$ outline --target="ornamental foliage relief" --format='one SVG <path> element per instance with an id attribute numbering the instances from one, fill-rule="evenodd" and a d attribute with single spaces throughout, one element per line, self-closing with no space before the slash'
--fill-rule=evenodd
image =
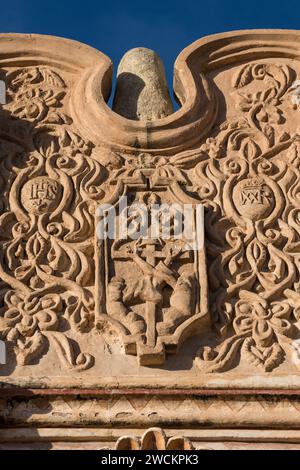
<path id="1" fill-rule="evenodd" d="M 218 347 L 204 346 L 195 361 L 201 369 L 212 372 L 228 370 L 241 356 L 249 363 L 269 372 L 285 361 L 287 352 L 299 354 L 297 343 L 300 300 L 299 283 L 299 260 L 300 200 L 299 161 L 300 140 L 298 135 L 285 132 L 285 109 L 298 107 L 290 100 L 295 74 L 288 66 L 269 63 L 254 63 L 239 68 L 232 81 L 233 93 L 238 118 L 228 120 L 219 127 L 214 136 L 201 146 L 202 160 L 196 167 L 193 174 L 196 189 L 207 209 L 207 251 L 211 262 L 209 270 L 210 294 L 210 303 L 213 325 L 220 339 Z"/>
<path id="2" fill-rule="evenodd" d="M 93 102 L 93 75 L 84 75 L 80 68 L 80 81 L 70 65 L 64 68 L 46 61 L 4 68 L 7 91 L 7 103 L 0 110 L 0 339 L 5 341 L 18 366 L 37 365 L 52 351 L 65 369 L 81 372 L 90 369 L 103 360 L 103 343 L 112 356 L 117 343 L 123 356 L 137 356 L 136 367 L 165 367 L 169 373 L 169 356 L 181 370 L 181 347 L 192 336 L 193 346 L 188 351 L 192 373 L 197 377 L 204 373 L 225 372 L 245 365 L 246 370 L 271 373 L 294 358 L 293 367 L 300 363 L 300 133 L 296 124 L 299 112 L 295 88 L 297 69 L 283 60 L 259 58 L 250 62 L 245 60 L 221 70 L 228 89 L 216 91 L 215 78 L 202 70 L 197 79 L 193 112 L 206 108 L 197 121 L 202 130 L 195 127 L 192 141 L 184 136 L 193 116 L 184 121 L 183 110 L 174 124 L 170 116 L 162 118 L 165 127 L 156 129 L 157 121 L 135 124 L 127 142 L 124 136 L 131 122 L 118 116 L 100 100 Z M 177 205 L 189 205 L 191 218 L 202 217 L 203 243 L 195 249 L 187 249 L 187 239 L 178 240 L 175 235 L 177 213 L 168 213 L 169 237 L 149 237 L 154 224 L 151 212 L 153 205 Z M 142 202 L 148 216 L 145 236 L 99 240 L 97 228 L 102 221 L 98 206 L 110 204 L 116 212 L 117 223 L 125 218 L 120 202 L 126 196 L 130 212 L 125 224 L 137 223 L 136 206 Z M 146 448 L 142 441 L 127 437 L 119 446 Z M 99 354 L 89 348 L 89 338 L 99 338 Z M 172 443 L 159 430 L 163 448 L 172 449 Z M 178 127 L 183 136 L 179 146 L 175 131 Z M 114 142 L 114 125 L 120 135 L 120 142 Z M 99 122 L 91 118 L 91 111 L 98 113 Z M 188 448 L 189 442 L 182 440 L 180 448 Z M 100 86 L 95 78 L 97 93 L 103 92 Z"/>
<path id="3" fill-rule="evenodd" d="M 0 276 L 2 281 L 1 292 L 3 299 L 0 322 L 1 337 L 14 345 L 17 363 L 21 365 L 30 364 L 44 354 L 50 345 L 54 347 L 63 364 L 68 368 L 83 370 L 92 366 L 95 359 L 89 354 L 82 352 L 76 355 L 67 335 L 68 328 L 83 334 L 91 330 L 94 324 L 94 303 L 92 290 L 94 282 L 93 255 L 93 232 L 95 203 L 102 195 L 101 185 L 104 169 L 91 155 L 93 147 L 91 143 L 83 140 L 72 128 L 72 119 L 61 111 L 63 100 L 66 94 L 66 86 L 62 78 L 51 69 L 35 67 L 18 70 L 7 75 L 9 102 L 2 110 L 1 167 L 1 215 L 0 222 L 1 258 Z"/>

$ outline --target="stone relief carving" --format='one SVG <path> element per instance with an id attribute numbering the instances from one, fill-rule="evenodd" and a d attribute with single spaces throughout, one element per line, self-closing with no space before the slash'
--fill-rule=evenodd
<path id="1" fill-rule="evenodd" d="M 137 157 L 128 159 L 124 156 L 119 156 L 122 160 L 121 168 L 113 171 L 110 183 L 117 185 L 117 194 L 113 199 L 123 192 L 128 197 L 129 205 L 125 219 L 126 227 L 134 222 L 133 231 L 135 236 L 137 225 L 141 223 L 136 205 L 141 202 L 147 211 L 146 233 L 135 240 L 129 234 L 127 238 L 116 238 L 110 243 L 99 242 L 99 251 L 97 267 L 98 275 L 96 282 L 99 289 L 99 327 L 103 328 L 108 320 L 116 326 L 123 338 L 126 352 L 130 354 L 137 354 L 142 365 L 155 365 L 164 363 L 166 351 L 175 353 L 183 335 L 187 336 L 201 328 L 208 320 L 206 262 L 204 246 L 194 251 L 185 247 L 188 240 L 175 238 L 176 213 L 170 212 L 171 203 L 190 203 L 195 216 L 197 201 L 183 192 L 182 184 L 186 184 L 186 176 L 174 163 L 163 157 L 153 158 L 149 155 L 142 154 Z M 161 212 L 159 217 L 163 218 L 160 233 L 155 237 L 151 237 L 153 224 L 150 211 L 155 204 L 160 207 L 168 202 L 166 218 Z M 162 234 L 164 226 L 171 229 L 167 239 Z M 103 258 L 108 269 L 103 272 Z"/>
<path id="2" fill-rule="evenodd" d="M 72 119 L 60 111 L 61 101 L 66 93 L 66 86 L 62 78 L 54 71 L 45 67 L 35 67 L 18 70 L 7 75 L 9 101 L 2 111 L 1 165 L 2 213 L 0 218 L 1 260 L 1 294 L 5 300 L 1 310 L 0 332 L 2 338 L 14 345 L 17 363 L 21 365 L 30 364 L 41 357 L 50 345 L 54 347 L 63 364 L 74 370 L 83 370 L 92 366 L 93 358 L 87 353 L 76 354 L 66 332 L 68 328 L 81 332 L 89 331 L 94 325 L 93 295 L 89 287 L 93 285 L 93 258 L 91 238 L 93 231 L 93 201 L 102 196 L 98 186 L 102 176 L 102 166 L 91 157 L 92 144 L 85 141 L 69 127 Z"/>
<path id="3" fill-rule="evenodd" d="M 59 112 L 61 105 L 61 101 L 64 97 L 66 92 L 66 85 L 61 77 L 55 71 L 45 67 L 30 67 L 8 73 L 5 79 L 9 82 L 8 95 L 11 99 L 9 108 L 12 115 L 20 118 L 24 118 L 34 124 L 36 124 L 42 121 L 49 123 L 60 124 L 71 119 Z"/>
<path id="4" fill-rule="evenodd" d="M 115 241 L 108 251 L 94 252 L 96 208 L 99 201 L 118 200 L 124 192 L 149 204 L 162 199 L 199 204 L 197 200 L 185 195 L 181 185 L 186 184 L 186 175 L 181 170 L 181 159 L 177 155 L 172 163 L 165 157 L 153 158 L 146 154 L 130 157 L 109 154 L 108 162 L 103 155 L 92 154 L 94 145 L 83 139 L 73 130 L 71 117 L 57 110 L 66 94 L 66 84 L 54 70 L 36 67 L 8 73 L 8 94 L 11 98 L 4 112 L 8 114 L 8 132 L 14 133 L 13 118 L 20 118 L 18 147 L 2 165 L 11 184 L 8 199 L 3 193 L 3 213 L 0 218 L 2 250 L 1 276 L 4 283 L 3 292 L 4 304 L 1 310 L 1 337 L 14 345 L 18 365 L 29 365 L 43 356 L 49 346 L 55 348 L 63 366 L 80 372 L 94 365 L 94 358 L 88 353 L 76 353 L 67 334 L 67 328 L 83 334 L 91 331 L 95 326 L 95 310 L 99 311 L 97 327 L 101 330 L 108 317 L 124 339 L 125 351 L 130 354 L 137 354 L 142 365 L 162 364 L 165 359 L 165 349 L 175 354 L 181 339 L 196 331 L 203 317 L 208 317 L 205 255 L 203 250 L 196 253 L 186 251 L 174 240 L 138 240 L 134 243 Z M 115 264 L 109 269 L 107 285 L 101 284 L 101 279 L 95 279 L 95 272 L 103 271 L 103 262 Z M 126 280 L 124 262 L 130 263 L 143 277 Z M 107 305 L 95 305 L 95 298 L 101 297 L 103 289 Z M 20 151 L 24 154 L 22 164 L 14 165 Z M 7 147 L 6 138 L 12 139 L 11 134 L 3 139 L 3 145 Z"/>
<path id="5" fill-rule="evenodd" d="M 232 82 L 238 117 L 225 122 L 201 148 L 203 161 L 196 166 L 194 173 L 194 181 L 199 194 L 208 211 L 206 227 L 207 231 L 207 249 L 211 261 L 209 272 L 212 322 L 219 335 L 220 341 L 217 347 L 202 347 L 195 362 L 203 370 L 214 372 L 228 370 L 241 355 L 249 363 L 269 373 L 285 360 L 287 352 L 299 354 L 297 343 L 295 339 L 299 338 L 298 317 L 300 295 L 299 290 L 299 136 L 290 134 L 280 128 L 285 121 L 284 109 L 292 105 L 289 95 L 295 75 L 289 66 L 266 63 L 254 63 L 240 67 Z"/>
<path id="6" fill-rule="evenodd" d="M 95 331 L 101 336 L 107 330 L 122 342 L 126 354 L 136 355 L 142 366 L 164 365 L 167 354 L 180 354 L 179 347 L 188 336 L 198 334 L 204 342 L 194 359 L 196 373 L 227 371 L 243 361 L 266 372 L 275 370 L 292 354 L 300 355 L 296 340 L 300 338 L 298 323 L 300 303 L 299 278 L 299 134 L 289 131 L 287 109 L 297 112 L 297 105 L 290 99 L 297 73 L 288 65 L 259 60 L 239 66 L 232 80 L 230 96 L 236 107 L 235 115 L 213 129 L 207 128 L 208 139 L 189 150 L 177 151 L 147 149 L 89 141 L 86 129 L 79 129 L 74 102 L 79 85 L 70 85 L 64 73 L 49 66 L 27 66 L 7 71 L 8 101 L 1 111 L 0 210 L 0 276 L 1 280 L 0 337 L 13 345 L 18 365 L 34 365 L 46 354 L 49 347 L 53 348 L 66 368 L 79 372 L 94 366 L 95 358 L 72 339 L 69 333 L 75 332 L 84 337 Z M 205 208 L 205 249 L 187 250 L 175 239 L 141 237 L 136 240 L 119 238 L 103 242 L 97 239 L 96 228 L 100 220 L 97 211 L 99 204 L 113 204 L 120 219 L 119 203 L 123 196 L 128 197 L 131 212 L 138 201 L 149 207 L 156 203 L 190 204 L 195 212 L 202 204 Z M 204 95 L 209 102 L 209 116 L 216 114 L 212 107 L 216 100 L 210 79 L 206 78 Z M 213 342 L 205 336 L 209 327 L 215 336 Z M 135 219 L 133 211 L 127 223 Z"/>
<path id="7" fill-rule="evenodd" d="M 169 450 L 194 450 L 194 447 L 192 443 L 189 439 L 182 437 L 174 437 L 167 439 L 165 432 L 159 428 L 149 428 L 144 434 L 141 439 L 134 437 L 126 436 L 119 438 L 115 445 L 115 450 L 132 450 L 130 451 L 139 450 L 162 450 L 160 451 Z"/>

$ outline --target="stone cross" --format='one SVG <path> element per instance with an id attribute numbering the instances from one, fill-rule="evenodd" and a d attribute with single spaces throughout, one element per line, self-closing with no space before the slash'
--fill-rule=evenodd
<path id="1" fill-rule="evenodd" d="M 147 345 L 155 348 L 156 340 L 156 325 L 157 303 L 150 301 L 146 301 L 146 312 L 147 334 Z M 145 239 L 142 244 L 145 248 L 141 248 L 141 252 L 140 254 L 141 258 L 145 259 L 147 263 L 154 267 L 156 266 L 158 260 L 165 259 L 165 255 L 162 251 L 156 250 L 157 245 L 157 240 L 151 239 Z"/>

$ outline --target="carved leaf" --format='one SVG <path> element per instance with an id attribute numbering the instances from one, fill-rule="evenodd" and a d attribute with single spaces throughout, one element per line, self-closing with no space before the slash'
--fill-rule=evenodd
<path id="1" fill-rule="evenodd" d="M 65 88 L 65 84 L 61 77 L 55 72 L 53 70 L 46 68 L 42 68 L 41 67 L 40 72 L 44 80 L 49 86 L 54 87 L 61 88 Z"/>

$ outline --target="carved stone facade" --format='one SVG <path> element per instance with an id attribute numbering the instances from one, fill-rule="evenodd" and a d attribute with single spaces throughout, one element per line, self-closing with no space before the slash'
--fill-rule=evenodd
<path id="1" fill-rule="evenodd" d="M 150 121 L 127 119 L 111 110 L 106 103 L 111 92 L 112 64 L 102 53 L 73 41 L 46 36 L 1 34 L 0 38 L 0 77 L 7 85 L 7 104 L 0 108 L 0 339 L 7 345 L 7 363 L 0 366 L 0 448 L 62 448 L 170 449 L 299 447 L 300 373 L 300 165 L 299 31 L 235 31 L 201 39 L 182 51 L 175 64 L 174 91 L 182 107 L 171 115 L 169 101 L 163 118 Z M 201 243 L 194 249 L 186 249 L 191 240 L 175 238 L 176 214 L 167 213 L 171 236 L 149 236 L 154 224 L 150 209 L 155 205 L 189 206 L 191 221 L 201 217 Z M 143 204 L 147 213 L 146 236 L 100 239 L 97 232 L 105 217 L 98 207 L 113 207 L 117 222 L 136 223 L 136 204 Z M 129 205 L 125 214 L 121 203 L 125 197 Z"/>

